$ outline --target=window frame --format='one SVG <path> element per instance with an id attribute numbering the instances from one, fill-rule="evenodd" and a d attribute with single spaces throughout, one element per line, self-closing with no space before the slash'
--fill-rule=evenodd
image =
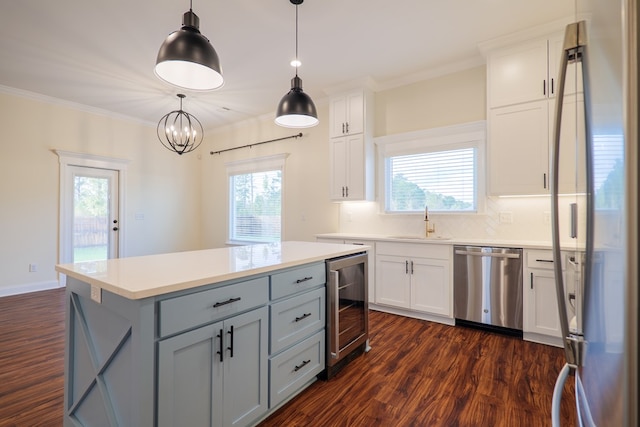
<path id="1" fill-rule="evenodd" d="M 468 148 L 476 148 L 475 167 L 476 180 L 475 185 L 476 210 L 456 211 L 430 210 L 431 213 L 453 215 L 476 215 L 485 213 L 486 185 L 485 153 L 486 149 L 486 120 L 462 124 L 404 133 L 375 138 L 373 142 L 377 145 L 378 159 L 378 179 L 379 213 L 383 215 L 424 215 L 423 211 L 414 211 L 400 212 L 387 210 L 388 203 L 386 199 L 388 192 L 389 179 L 387 170 L 390 157 L 452 150 Z"/>
<path id="2" fill-rule="evenodd" d="M 227 182 L 227 198 L 226 202 L 227 208 L 227 245 L 241 245 L 263 243 L 269 243 L 264 241 L 254 240 L 232 239 L 233 216 L 232 195 L 232 186 L 231 182 L 233 176 L 252 173 L 256 173 L 279 170 L 281 173 L 281 188 L 280 186 L 281 198 L 280 231 L 280 241 L 284 241 L 284 227 L 285 205 L 284 195 L 285 193 L 285 161 L 289 154 L 285 153 L 275 155 L 239 160 L 225 163 Z"/>

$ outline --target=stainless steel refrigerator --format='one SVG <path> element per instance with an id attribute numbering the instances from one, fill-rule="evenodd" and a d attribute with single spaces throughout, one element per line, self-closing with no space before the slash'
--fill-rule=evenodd
<path id="1" fill-rule="evenodd" d="M 635 0 L 575 0 L 575 24 L 567 26 L 559 75 L 555 117 L 552 177 L 552 222 L 558 305 L 567 363 L 559 374 L 553 398 L 552 425 L 559 425 L 560 402 L 564 383 L 568 379 L 574 381 L 578 423 L 585 426 L 638 426 L 638 188 L 638 48 L 638 6 Z M 562 267 L 574 263 L 579 280 L 564 280 Z M 574 165 L 569 174 L 572 191 L 567 191 L 566 164 Z M 561 260 L 561 247 L 573 251 L 570 259 Z M 561 221 L 562 215 L 569 215 L 570 221 Z"/>

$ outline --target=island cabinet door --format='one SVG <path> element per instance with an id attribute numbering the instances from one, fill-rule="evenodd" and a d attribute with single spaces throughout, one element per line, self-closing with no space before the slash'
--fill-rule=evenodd
<path id="1" fill-rule="evenodd" d="M 216 427 L 245 426 L 266 413 L 268 406 L 268 307 L 264 307 L 163 340 L 158 344 L 158 395 L 157 410 L 159 427 L 208 426 Z"/>
<path id="2" fill-rule="evenodd" d="M 265 414 L 268 408 L 268 307 L 263 307 L 244 314 L 239 315 L 224 321 L 225 337 L 225 354 L 223 363 L 224 381 L 224 396 L 223 423 L 224 427 L 248 425 L 259 417 Z"/>
<path id="3" fill-rule="evenodd" d="M 217 427 L 222 425 L 223 375 L 219 352 L 223 344 L 223 321 L 203 327 L 160 341 L 158 347 L 158 378 L 157 423 L 158 427 L 198 426 Z"/>

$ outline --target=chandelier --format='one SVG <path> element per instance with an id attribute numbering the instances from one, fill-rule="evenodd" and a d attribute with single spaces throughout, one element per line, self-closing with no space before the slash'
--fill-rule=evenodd
<path id="1" fill-rule="evenodd" d="M 201 124 L 197 118 L 182 110 L 182 101 L 186 96 L 183 94 L 176 94 L 180 101 L 180 109 L 172 111 L 161 118 L 158 124 L 157 131 L 158 138 L 164 147 L 180 155 L 193 151 L 200 145 L 203 139 L 203 129 Z"/>

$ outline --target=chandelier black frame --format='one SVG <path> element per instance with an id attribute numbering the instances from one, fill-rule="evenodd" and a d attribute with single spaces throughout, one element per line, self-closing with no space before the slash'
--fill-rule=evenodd
<path id="1" fill-rule="evenodd" d="M 180 155 L 193 151 L 202 143 L 203 137 L 203 128 L 199 120 L 194 116 L 188 113 L 183 110 L 183 100 L 186 96 L 183 94 L 176 94 L 180 101 L 180 109 L 172 111 L 161 118 L 158 124 L 157 131 L 158 138 L 164 147 Z"/>

